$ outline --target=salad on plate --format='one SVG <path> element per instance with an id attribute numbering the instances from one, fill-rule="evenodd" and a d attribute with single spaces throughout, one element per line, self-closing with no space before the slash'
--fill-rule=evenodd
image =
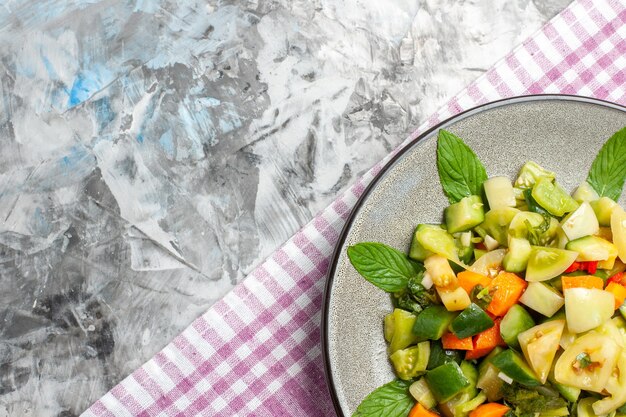
<path id="1" fill-rule="evenodd" d="M 488 178 L 486 170 L 474 152 L 459 138 L 446 130 L 438 131 L 437 164 L 442 187 L 451 204 L 443 210 L 442 224 L 418 224 L 407 253 L 377 242 L 364 242 L 348 247 L 347 254 L 354 268 L 368 281 L 390 294 L 395 308 L 384 319 L 383 328 L 388 347 L 388 358 L 397 378 L 367 395 L 355 412 L 353 417 L 561 417 L 626 416 L 626 213 L 618 202 L 626 177 L 626 127 L 608 139 L 592 164 L 586 180 L 571 195 L 558 184 L 555 173 L 531 161 L 522 166 L 515 180 L 500 176 Z"/>

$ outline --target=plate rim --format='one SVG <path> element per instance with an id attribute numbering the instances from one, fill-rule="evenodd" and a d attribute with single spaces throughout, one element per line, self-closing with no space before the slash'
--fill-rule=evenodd
<path id="1" fill-rule="evenodd" d="M 458 119 L 467 117 L 469 113 L 479 113 L 494 108 L 514 104 L 537 101 L 566 101 L 593 104 L 621 111 L 626 113 L 626 106 L 598 98 L 566 94 L 531 94 L 529 95 L 521 95 L 504 98 L 484 103 L 458 113 L 436 124 L 419 135 L 408 143 L 394 155 L 385 164 L 365 188 L 363 192 L 356 202 L 345 222 L 331 256 L 328 270 L 325 276 L 326 280 L 322 301 L 321 320 L 321 343 L 323 363 L 326 384 L 332 400 L 334 409 L 338 417 L 347 417 L 341 407 L 331 369 L 329 346 L 329 318 L 330 296 L 342 248 L 348 236 L 348 231 L 352 227 L 357 213 L 372 191 L 384 176 L 395 164 L 401 158 L 419 142 L 440 128 Z"/>

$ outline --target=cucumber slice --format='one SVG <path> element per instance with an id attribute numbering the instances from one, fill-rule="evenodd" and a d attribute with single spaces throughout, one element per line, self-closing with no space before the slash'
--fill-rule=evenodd
<path id="1" fill-rule="evenodd" d="M 562 274 L 576 259 L 579 253 L 572 251 L 546 247 L 535 246 L 532 249 L 528 262 L 526 272 L 526 280 L 530 282 L 548 280 Z"/>
<path id="2" fill-rule="evenodd" d="M 469 380 L 470 384 L 467 388 L 465 388 L 463 392 L 469 393 L 471 399 L 478 393 L 476 386 L 478 378 L 478 370 L 474 365 L 469 362 L 465 360 L 461 362 L 460 367 L 465 377 Z"/>
<path id="3" fill-rule="evenodd" d="M 439 403 L 447 402 L 453 397 L 463 391 L 471 385 L 470 381 L 464 374 L 459 365 L 455 362 L 449 362 L 428 372 L 425 377 L 431 391 Z"/>
<path id="4" fill-rule="evenodd" d="M 540 178 L 546 178 L 551 181 L 556 178 L 556 174 L 552 172 L 545 169 L 533 161 L 529 161 L 522 167 L 515 182 L 515 187 L 524 189 L 533 188 L 536 182 Z"/>
<path id="5" fill-rule="evenodd" d="M 444 349 L 440 340 L 435 340 L 431 342 L 430 356 L 428 364 L 427 369 L 430 370 L 442 365 L 448 362 L 455 362 L 460 364 L 462 360 L 462 354 L 457 350 L 450 350 Z"/>
<path id="6" fill-rule="evenodd" d="M 560 217 L 567 213 L 574 211 L 578 207 L 578 203 L 561 188 L 558 184 L 554 183 L 549 179 L 544 177 L 539 179 L 533 187 L 532 195 L 539 205 L 545 209 L 551 214 L 555 216 Z"/>
<path id="7" fill-rule="evenodd" d="M 490 354 L 486 356 L 479 366 L 479 374 L 477 382 L 477 388 L 481 389 L 486 394 L 489 401 L 497 401 L 502 398 L 501 389 L 504 382 L 498 375 L 501 372 L 490 362 L 494 357 L 504 350 L 500 347 L 496 347 Z"/>
<path id="8" fill-rule="evenodd" d="M 490 210 L 507 207 L 516 207 L 516 201 L 513 187 L 510 180 L 506 177 L 492 177 L 483 183 L 485 193 L 489 206 Z"/>
<path id="9" fill-rule="evenodd" d="M 492 359 L 492 364 L 507 376 L 520 384 L 527 386 L 536 386 L 541 385 L 534 372 L 528 365 L 520 355 L 511 349 L 507 349 L 496 356 Z"/>
<path id="10" fill-rule="evenodd" d="M 581 288 L 569 288 L 564 291 L 565 304 L 565 308 L 568 330 L 575 333 L 581 333 L 593 329 L 597 327 L 612 317 L 615 303 L 613 294 L 607 291 L 597 289 Z"/>
<path id="11" fill-rule="evenodd" d="M 443 306 L 439 305 L 431 305 L 422 311 L 414 322 L 412 331 L 417 341 L 434 340 L 440 339 L 456 316 L 456 314 L 449 311 Z"/>
<path id="12" fill-rule="evenodd" d="M 531 246 L 528 240 L 520 238 L 511 238 L 509 241 L 509 248 L 503 260 L 503 266 L 506 271 L 518 273 L 522 272 L 526 269 L 528 261 L 530 257 L 531 250 Z"/>
<path id="13" fill-rule="evenodd" d="M 592 207 L 600 225 L 601 226 L 610 226 L 610 222 L 611 216 L 613 210 L 617 205 L 617 203 L 611 199 L 607 197 L 602 197 L 595 201 L 590 202 L 591 207 Z"/>
<path id="14" fill-rule="evenodd" d="M 462 311 L 450 324 L 450 329 L 457 337 L 461 339 L 475 335 L 494 326 L 494 322 L 485 311 L 472 302 L 469 307 Z"/>
<path id="15" fill-rule="evenodd" d="M 588 182 L 584 181 L 584 182 L 580 184 L 572 196 L 576 201 L 580 203 L 584 201 L 588 201 L 589 202 L 597 200 L 601 197 L 598 194 Z"/>
<path id="16" fill-rule="evenodd" d="M 507 246 L 508 242 L 508 231 L 509 225 L 514 217 L 521 211 L 511 207 L 505 207 L 491 210 L 486 213 L 484 222 L 477 226 L 475 230 L 483 238 L 488 235 L 495 239 L 501 246 Z"/>
<path id="17" fill-rule="evenodd" d="M 464 198 L 458 202 L 447 207 L 444 212 L 447 229 L 449 233 L 454 233 L 466 231 L 471 229 L 484 221 L 484 212 L 482 199 L 479 196 L 473 195 Z"/>
<path id="18" fill-rule="evenodd" d="M 553 320 L 533 327 L 518 335 L 520 345 L 525 358 L 532 368 L 542 384 L 546 382 L 556 354 L 560 346 L 559 344 L 565 325 L 565 320 Z"/>
<path id="19" fill-rule="evenodd" d="M 620 206 L 616 206 L 613 210 L 611 216 L 611 229 L 613 237 L 613 242 L 617 248 L 618 251 L 618 255 L 622 262 L 626 263 L 626 213 Z"/>
<path id="20" fill-rule="evenodd" d="M 574 251 L 578 253 L 577 261 L 603 261 L 611 258 L 615 259 L 618 253 L 616 246 L 610 242 L 597 236 L 586 236 L 567 242 L 566 249 Z"/>
<path id="21" fill-rule="evenodd" d="M 400 379 L 409 380 L 423 374 L 426 370 L 430 351 L 430 342 L 422 342 L 417 345 L 408 348 L 395 351 L 389 358 L 393 365 L 397 375 Z"/>
<path id="22" fill-rule="evenodd" d="M 533 327 L 535 323 L 529 313 L 520 305 L 517 304 L 512 306 L 503 318 L 500 324 L 500 332 L 503 339 L 508 346 L 517 349 L 520 347 L 518 339 L 519 334 Z"/>
<path id="23" fill-rule="evenodd" d="M 595 214 L 589 202 L 583 201 L 577 209 L 564 218 L 561 223 L 561 227 L 569 240 L 574 240 L 585 236 L 597 234 L 599 230 L 599 224 Z"/>
<path id="24" fill-rule="evenodd" d="M 565 302 L 563 297 L 560 293 L 549 286 L 541 282 L 530 282 L 524 294 L 519 298 L 521 303 L 547 317 L 553 316 L 558 310 L 562 308 Z"/>
<path id="25" fill-rule="evenodd" d="M 576 409 L 576 413 L 577 417 L 599 417 L 595 413 L 591 405 L 598 400 L 593 397 L 588 397 L 580 400 L 577 405 Z"/>

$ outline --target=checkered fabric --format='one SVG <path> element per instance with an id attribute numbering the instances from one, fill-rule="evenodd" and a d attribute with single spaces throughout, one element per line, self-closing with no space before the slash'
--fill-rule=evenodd
<path id="1" fill-rule="evenodd" d="M 330 416 L 335 415 L 325 381 L 320 340 L 321 307 L 329 260 L 342 228 L 353 206 L 368 184 L 393 153 L 378 164 L 264 262 L 228 295 L 195 321 L 165 348 L 89 408 L 83 416 Z M 449 102 L 408 138 L 405 144 L 431 126 L 459 112 L 483 103 L 511 96 L 544 93 L 561 93 L 583 95 L 626 104 L 626 0 L 577 0 L 538 32 Z"/>

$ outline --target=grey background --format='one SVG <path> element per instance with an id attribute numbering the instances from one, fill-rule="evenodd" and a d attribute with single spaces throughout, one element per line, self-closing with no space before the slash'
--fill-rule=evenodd
<path id="1" fill-rule="evenodd" d="M 78 414 L 166 344 L 365 171 L 395 147 L 432 112 L 567 5 L 565 0 L 464 1 L 446 0 L 338 1 L 334 0 L 170 1 L 6 1 L 0 5 L 0 416 L 70 416 Z"/>

